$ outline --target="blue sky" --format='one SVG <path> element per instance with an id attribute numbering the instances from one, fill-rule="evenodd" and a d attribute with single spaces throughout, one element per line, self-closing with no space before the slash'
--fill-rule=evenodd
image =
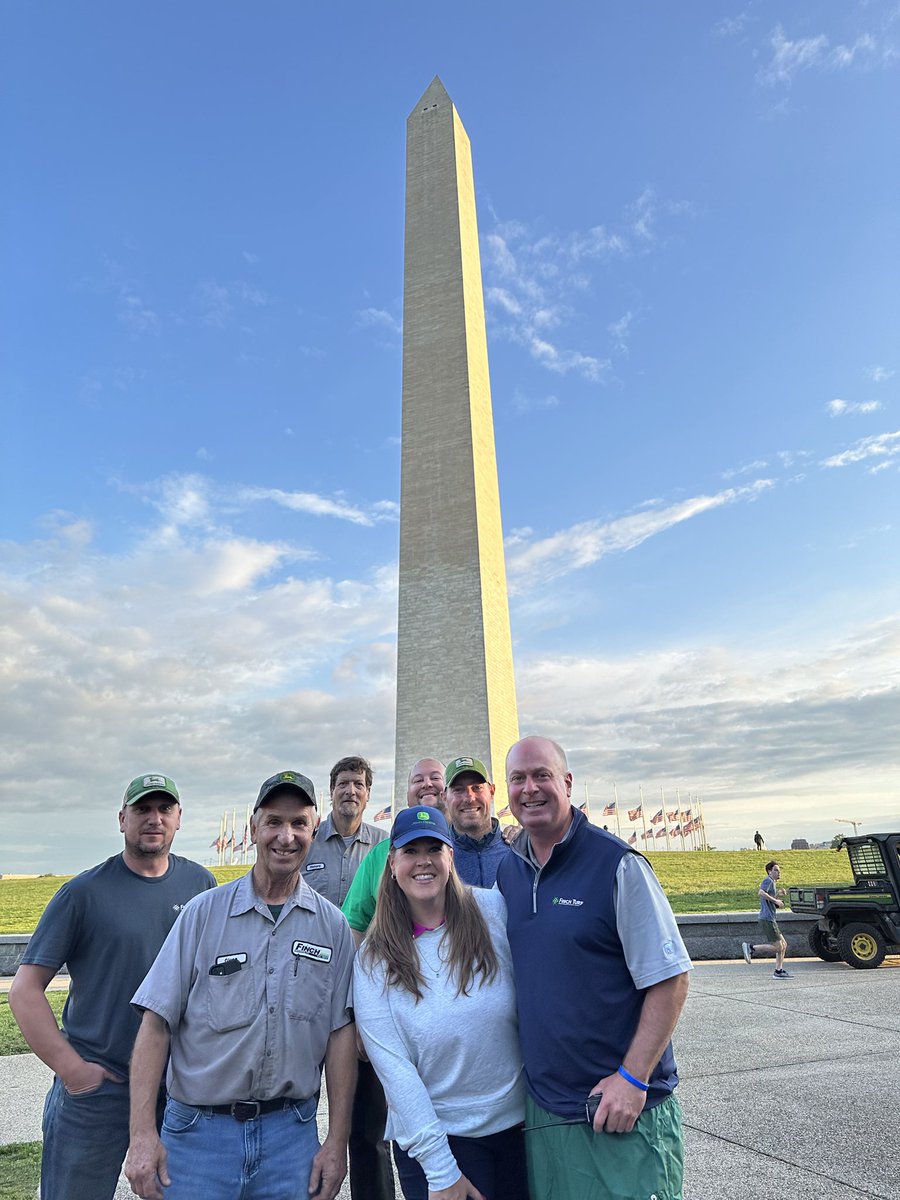
<path id="1" fill-rule="evenodd" d="M 570 750 L 577 791 L 593 798 L 701 794 L 712 844 L 742 847 L 759 826 L 772 846 L 833 836 L 836 816 L 897 828 L 900 662 L 898 239 L 900 16 L 898 3 L 604 4 L 316 5 L 292 2 L 3 6 L 4 278 L 2 519 L 3 871 L 82 869 L 118 848 L 115 813 L 125 782 L 142 770 L 166 770 L 185 795 L 181 851 L 203 858 L 224 808 L 242 808 L 273 769 L 299 767 L 327 791 L 327 768 L 343 753 L 364 752 L 376 766 L 375 805 L 390 799 L 393 748 L 405 118 L 437 72 L 472 137 L 521 728 L 553 735 Z"/>

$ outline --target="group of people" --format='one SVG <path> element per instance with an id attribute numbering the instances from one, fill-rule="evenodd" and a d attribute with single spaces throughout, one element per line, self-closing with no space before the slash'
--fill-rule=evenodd
<path id="1" fill-rule="evenodd" d="M 248 875 L 218 888 L 208 871 L 170 852 L 182 813 L 177 788 L 167 776 L 145 775 L 128 785 L 119 815 L 124 851 L 62 887 L 43 914 L 10 992 L 10 1005 L 30 1045 L 56 1074 L 44 1111 L 43 1200 L 108 1200 L 122 1165 L 135 1193 L 150 1200 L 333 1200 L 347 1172 L 348 1147 L 353 1200 L 394 1198 L 391 1148 L 404 1200 L 573 1200 L 642 1196 L 681 1200 L 682 1138 L 671 1037 L 685 1000 L 691 966 L 671 909 L 646 859 L 618 838 L 590 824 L 571 802 L 572 777 L 562 747 L 545 737 L 526 737 L 508 751 L 505 779 L 518 836 L 506 837 L 493 813 L 494 784 L 484 763 L 473 757 L 419 760 L 408 773 L 407 808 L 396 815 L 390 835 L 363 820 L 372 784 L 371 766 L 359 756 L 339 760 L 330 775 L 330 812 L 320 820 L 314 784 L 298 771 L 282 771 L 262 783 L 250 818 L 257 859 Z M 43 993 L 63 962 L 72 976 L 61 1033 Z M 328 1132 L 320 1145 L 316 1112 L 323 1068 L 328 1099 Z"/>

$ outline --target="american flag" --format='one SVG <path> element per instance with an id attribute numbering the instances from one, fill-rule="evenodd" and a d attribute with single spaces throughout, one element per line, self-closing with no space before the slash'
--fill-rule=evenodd
<path id="1" fill-rule="evenodd" d="M 628 845 L 635 845 L 637 841 L 637 837 L 636 833 L 632 833 L 628 840 Z"/>
<path id="2" fill-rule="evenodd" d="M 497 813 L 498 818 L 511 815 L 510 805 L 507 805 Z"/>
<path id="3" fill-rule="evenodd" d="M 655 837 L 658 839 L 666 836 L 666 831 L 664 825 L 663 827 L 656 831 Z"/>
<path id="4" fill-rule="evenodd" d="M 383 821 L 390 820 L 392 815 L 391 806 L 387 806 L 375 814 L 374 821 Z"/>
<path id="5" fill-rule="evenodd" d="M 628 817 L 631 822 L 638 820 L 641 816 L 642 812 L 642 806 L 638 806 L 637 808 L 628 810 Z"/>
<path id="6" fill-rule="evenodd" d="M 663 820 L 664 813 L 663 809 L 661 809 L 651 817 L 651 824 L 657 824 Z"/>
<path id="7" fill-rule="evenodd" d="M 613 802 L 604 806 L 603 812 L 603 816 L 616 816 L 616 802 Z"/>

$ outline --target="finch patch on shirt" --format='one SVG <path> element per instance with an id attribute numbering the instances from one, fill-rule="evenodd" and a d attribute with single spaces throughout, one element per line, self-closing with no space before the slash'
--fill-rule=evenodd
<path id="1" fill-rule="evenodd" d="M 236 961 L 242 965 L 247 963 L 249 955 L 245 952 L 235 952 L 228 954 L 220 955 L 216 957 L 215 964 L 220 965 L 230 961 Z"/>
<path id="2" fill-rule="evenodd" d="M 310 872 L 325 869 L 325 862 L 313 862 L 306 865 L 305 870 L 307 873 Z"/>
<path id="3" fill-rule="evenodd" d="M 301 957 L 327 963 L 331 961 L 332 955 L 332 947 L 321 946 L 299 940 L 295 940 L 292 945 L 292 954 L 297 957 Z"/>

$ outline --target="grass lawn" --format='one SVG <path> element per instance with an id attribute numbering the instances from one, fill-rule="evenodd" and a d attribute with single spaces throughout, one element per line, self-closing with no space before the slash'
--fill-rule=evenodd
<path id="1" fill-rule="evenodd" d="M 41 1142 L 17 1143 L 0 1146 L 0 1200 L 34 1200 L 37 1190 L 40 1176 Z"/>
<path id="2" fill-rule="evenodd" d="M 853 880 L 846 852 L 829 850 L 773 851 L 698 851 L 647 853 L 649 858 L 676 913 L 757 910 L 760 905 L 757 896 L 759 885 L 765 874 L 765 864 L 773 858 L 778 858 L 782 872 L 781 886 L 818 883 L 847 883 Z"/>
<path id="3" fill-rule="evenodd" d="M 764 874 L 764 864 L 776 855 L 782 867 L 782 885 L 850 882 L 852 878 L 846 853 L 829 850 L 771 852 L 741 851 L 699 851 L 647 852 L 676 913 L 750 910 L 758 908 L 757 891 Z M 32 932 L 44 908 L 52 896 L 70 876 L 40 876 L 33 880 L 0 880 L 0 933 Z M 219 883 L 228 882 L 246 873 L 249 868 L 246 864 L 211 869 Z"/>
<path id="4" fill-rule="evenodd" d="M 0 1056 L 15 1054 L 26 1053 L 29 1049 L 16 1023 L 9 1006 L 7 994 L 0 994 Z M 51 1006 L 59 1022 L 64 1004 L 68 995 L 67 991 L 51 991 L 46 993 Z"/>

